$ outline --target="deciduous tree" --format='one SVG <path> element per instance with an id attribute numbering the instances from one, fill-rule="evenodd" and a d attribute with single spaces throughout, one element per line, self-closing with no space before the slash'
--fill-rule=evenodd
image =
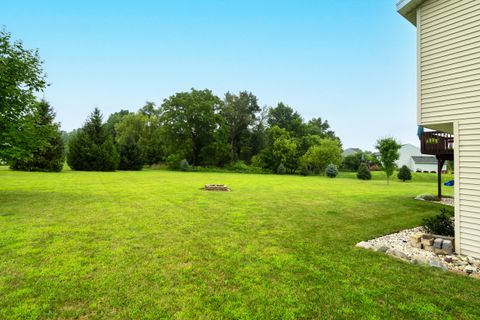
<path id="1" fill-rule="evenodd" d="M 341 164 L 342 160 L 342 152 L 340 144 L 337 140 L 326 139 L 322 139 L 319 145 L 314 145 L 303 155 L 302 159 L 302 163 L 306 164 L 310 169 L 312 171 L 317 173 L 324 172 L 326 168 L 329 164 L 333 164 L 337 166 Z"/>
<path id="2" fill-rule="evenodd" d="M 222 120 L 220 113 L 222 105 L 222 100 L 216 96 L 209 90 L 197 90 L 193 89 L 189 92 L 181 92 L 174 95 L 165 100 L 161 107 L 162 111 L 161 120 L 168 142 L 169 153 L 183 153 L 191 164 L 196 165 L 202 164 L 203 160 L 201 156 L 204 148 L 215 141 L 215 132 L 219 130 Z"/>
<path id="3" fill-rule="evenodd" d="M 222 113 L 225 119 L 225 123 L 227 127 L 229 137 L 231 162 L 233 163 L 238 160 L 242 147 L 242 143 L 245 143 L 249 134 L 249 128 L 256 122 L 256 114 L 261 110 L 257 102 L 257 98 L 251 93 L 244 91 L 236 95 L 229 92 L 226 93 L 222 109 Z"/>
<path id="4" fill-rule="evenodd" d="M 379 151 L 380 155 L 380 160 L 382 167 L 386 174 L 387 178 L 387 184 L 389 184 L 390 178 L 394 171 L 396 167 L 395 163 L 399 158 L 399 150 L 401 146 L 395 139 L 390 137 L 386 137 L 378 140 L 375 148 Z"/>
<path id="5" fill-rule="evenodd" d="M 36 103 L 35 93 L 42 91 L 47 86 L 46 77 L 42 68 L 42 62 L 37 50 L 33 50 L 25 49 L 22 42 L 18 41 L 13 41 L 10 34 L 4 30 L 0 30 L 0 159 L 6 160 L 23 159 L 31 156 L 31 151 L 34 147 L 38 150 L 48 147 L 49 143 L 43 137 L 35 135 L 29 117 Z"/>
<path id="6" fill-rule="evenodd" d="M 54 123 L 55 115 L 53 109 L 48 102 L 43 100 L 36 104 L 33 114 L 29 115 L 31 119 L 28 121 L 33 124 L 30 129 L 33 135 L 47 143 L 41 146 L 32 146 L 28 156 L 11 160 L 10 167 L 15 170 L 34 171 L 41 171 L 58 172 L 62 170 L 65 161 L 64 150 L 64 145 L 58 123 Z"/>

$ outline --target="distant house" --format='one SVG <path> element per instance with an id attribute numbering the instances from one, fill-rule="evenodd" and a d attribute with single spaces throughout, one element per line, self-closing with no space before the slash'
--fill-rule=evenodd
<path id="1" fill-rule="evenodd" d="M 420 148 L 411 144 L 404 144 L 399 151 L 400 155 L 399 159 L 396 164 L 399 168 L 405 165 L 412 171 L 420 171 L 437 172 L 438 167 L 437 160 L 434 156 L 422 154 Z M 443 170 L 446 170 L 446 166 L 444 166 Z"/>
<path id="2" fill-rule="evenodd" d="M 358 148 L 348 148 L 344 150 L 343 155 L 344 157 L 356 154 L 357 153 L 362 152 L 362 150 Z"/>
<path id="3" fill-rule="evenodd" d="M 437 173 L 438 167 L 438 162 L 436 158 L 431 156 L 412 156 L 411 159 L 411 165 L 410 169 L 413 171 L 420 172 L 433 172 Z M 446 171 L 446 165 L 442 170 Z"/>

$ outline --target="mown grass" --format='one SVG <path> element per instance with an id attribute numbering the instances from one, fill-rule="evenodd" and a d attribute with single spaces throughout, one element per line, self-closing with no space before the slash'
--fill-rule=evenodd
<path id="1" fill-rule="evenodd" d="M 411 265 L 384 255 L 354 247 L 357 242 L 418 225 L 423 218 L 437 213 L 442 205 L 412 200 L 417 194 L 436 192 L 435 178 L 405 183 L 394 181 L 387 187 L 384 180 L 358 181 L 345 174 L 338 178 L 212 173 L 186 173 L 158 170 L 106 173 L 64 171 L 60 173 L 21 173 L 2 169 L 0 173 L 0 319 L 158 319 L 162 318 L 247 319 L 478 319 L 480 315 L 480 281 L 430 268 Z M 234 190 L 228 193 L 205 192 L 200 189 L 205 183 L 226 183 Z"/>

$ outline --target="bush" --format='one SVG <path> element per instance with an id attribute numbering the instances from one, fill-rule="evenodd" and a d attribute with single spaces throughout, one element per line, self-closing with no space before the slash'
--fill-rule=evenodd
<path id="1" fill-rule="evenodd" d="M 362 163 L 359 167 L 358 171 L 357 172 L 357 178 L 363 180 L 371 180 L 371 173 L 368 167 L 365 163 Z"/>
<path id="2" fill-rule="evenodd" d="M 180 164 L 183 158 L 183 156 L 179 154 L 171 154 L 166 158 L 165 162 L 169 170 L 180 170 Z"/>
<path id="3" fill-rule="evenodd" d="M 309 175 L 309 171 L 307 166 L 305 165 L 301 165 L 300 168 L 300 175 L 304 176 L 308 176 Z"/>
<path id="4" fill-rule="evenodd" d="M 405 165 L 403 165 L 400 169 L 398 173 L 398 179 L 403 181 L 404 182 L 408 180 L 412 180 L 412 175 L 410 169 Z"/>
<path id="5" fill-rule="evenodd" d="M 454 226 L 454 222 L 452 218 L 454 214 L 453 212 L 446 209 L 442 209 L 440 214 L 436 215 L 437 216 L 423 219 L 426 231 L 433 234 L 444 236 L 454 236 L 455 232 Z"/>
<path id="6" fill-rule="evenodd" d="M 233 171 L 238 172 L 245 172 L 249 171 L 249 166 L 243 161 L 238 161 L 233 165 L 232 165 L 230 169 Z"/>
<path id="7" fill-rule="evenodd" d="M 277 173 L 282 175 L 286 173 L 286 169 L 284 165 L 282 164 L 280 164 L 277 169 Z"/>
<path id="8" fill-rule="evenodd" d="M 331 178 L 335 178 L 338 174 L 338 167 L 334 164 L 330 164 L 326 167 L 325 174 L 326 176 Z"/>
<path id="9" fill-rule="evenodd" d="M 190 170 L 189 164 L 187 160 L 186 159 L 182 159 L 184 160 L 181 160 L 180 165 L 180 169 L 185 172 Z"/>
<path id="10" fill-rule="evenodd" d="M 251 160 L 251 164 L 253 167 L 260 168 L 265 168 L 266 166 L 265 162 L 262 155 L 260 154 L 256 155 L 254 155 Z"/>

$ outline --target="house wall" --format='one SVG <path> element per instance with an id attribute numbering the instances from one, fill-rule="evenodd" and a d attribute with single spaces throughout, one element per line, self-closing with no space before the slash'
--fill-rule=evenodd
<path id="1" fill-rule="evenodd" d="M 419 170 L 423 172 L 425 171 L 432 172 L 437 172 L 437 167 L 439 167 L 435 164 L 415 164 L 415 163 L 413 164 L 414 168 L 413 170 L 415 171 Z"/>
<path id="2" fill-rule="evenodd" d="M 439 124 L 451 123 L 455 132 L 456 182 L 456 250 L 464 254 L 480 257 L 480 0 L 427 0 L 417 10 L 419 90 L 418 101 L 419 105 L 418 120 L 421 125 L 433 128 Z"/>
<path id="3" fill-rule="evenodd" d="M 419 63 L 420 123 L 425 124 L 447 123 L 457 120 L 465 120 L 473 117 L 480 118 L 480 20 L 478 16 L 480 12 L 480 1 L 427 0 L 422 4 L 417 12 L 417 23 L 419 38 Z"/>
<path id="4" fill-rule="evenodd" d="M 396 163 L 399 168 L 405 165 L 411 170 L 415 171 L 414 163 L 411 157 L 414 156 L 422 156 L 420 148 L 410 144 L 404 144 L 399 151 L 399 155 L 400 155 L 399 159 Z"/>

